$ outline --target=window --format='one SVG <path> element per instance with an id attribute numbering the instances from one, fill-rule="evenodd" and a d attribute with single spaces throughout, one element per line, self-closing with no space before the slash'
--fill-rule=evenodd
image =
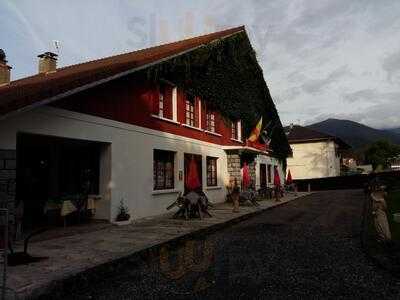
<path id="1" fill-rule="evenodd" d="M 271 183 L 272 181 L 271 167 L 272 166 L 268 164 L 267 167 L 267 173 L 268 183 Z"/>
<path id="2" fill-rule="evenodd" d="M 206 161 L 207 163 L 207 185 L 210 186 L 217 186 L 217 158 L 211 157 L 207 157 Z"/>
<path id="3" fill-rule="evenodd" d="M 170 151 L 154 150 L 153 157 L 153 170 L 154 190 L 170 189 L 174 189 L 174 159 L 175 153 Z"/>
<path id="4" fill-rule="evenodd" d="M 231 139 L 238 141 L 242 141 L 241 123 L 241 121 L 239 120 L 237 121 L 232 121 L 231 124 Z"/>
<path id="5" fill-rule="evenodd" d="M 188 100 L 190 99 L 186 100 L 186 125 L 193 126 L 194 128 L 195 124 L 195 103 L 194 99 L 192 100 Z"/>
<path id="6" fill-rule="evenodd" d="M 236 122 L 231 122 L 231 138 L 237 140 L 239 140 L 240 139 L 239 132 L 240 129 L 239 122 L 235 121 Z"/>
<path id="7" fill-rule="evenodd" d="M 159 89 L 159 100 L 158 105 L 159 103 L 159 109 L 158 113 L 159 117 L 164 117 L 164 101 L 165 93 L 165 89 L 164 85 L 161 85 Z"/>
<path id="8" fill-rule="evenodd" d="M 214 112 L 210 111 L 207 111 L 206 116 L 206 130 L 210 132 L 215 132 L 215 116 Z"/>
<path id="9" fill-rule="evenodd" d="M 155 100 L 154 110 L 153 113 L 160 118 L 172 120 L 176 121 L 177 101 L 177 88 L 171 84 L 164 82 L 160 82 L 158 86 L 158 96 Z"/>

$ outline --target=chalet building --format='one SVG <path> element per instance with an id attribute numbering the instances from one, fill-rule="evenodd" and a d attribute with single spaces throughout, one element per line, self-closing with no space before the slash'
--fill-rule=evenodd
<path id="1" fill-rule="evenodd" d="M 293 154 L 287 159 L 287 169 L 291 171 L 292 179 L 305 179 L 329 177 L 340 176 L 342 162 L 341 151 L 351 148 L 339 138 L 304 127 L 296 125 L 292 125 L 284 128 Z"/>
<path id="2" fill-rule="evenodd" d="M 57 55 L 49 52 L 39 55 L 38 75 L 10 82 L 11 71 L 4 53 L 0 53 L 0 176 L 0 195 L 3 205 L 7 204 L 11 211 L 21 214 L 25 226 L 37 226 L 44 222 L 50 203 L 84 193 L 95 199 L 90 205 L 96 219 L 115 220 L 121 199 L 134 219 L 165 213 L 167 206 L 176 199 L 179 192 L 185 192 L 188 166 L 192 160 L 196 163 L 201 188 L 213 202 L 225 201 L 227 186 L 235 180 L 241 185 L 241 168 L 247 161 L 255 188 L 273 184 L 273 169 L 276 165 L 283 179 L 283 163 L 290 150 L 279 118 L 244 28 L 244 26 L 172 43 L 57 69 Z M 273 122 L 275 126 L 269 144 L 260 139 L 254 143 L 246 142 L 246 138 L 261 116 Z M 226 72 L 226 76 L 216 76 L 217 72 Z M 242 60 L 244 66 L 234 65 Z M 253 79 L 245 72 L 252 72 Z"/>

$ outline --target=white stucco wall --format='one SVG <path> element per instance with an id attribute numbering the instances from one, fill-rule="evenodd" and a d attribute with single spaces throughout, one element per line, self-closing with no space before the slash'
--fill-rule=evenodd
<path id="1" fill-rule="evenodd" d="M 340 174 L 340 157 L 336 155 L 335 149 L 336 145 L 333 141 L 327 141 L 325 142 L 319 142 L 301 143 L 289 144 L 293 152 L 293 157 L 289 157 L 287 160 L 287 169 L 291 171 L 292 177 L 294 179 L 304 179 L 328 177 L 339 176 Z"/>
<path id="2" fill-rule="evenodd" d="M 225 187 L 228 176 L 227 171 L 226 152 L 217 145 L 157 131 L 106 119 L 49 107 L 42 107 L 0 121 L 0 149 L 16 149 L 16 137 L 18 132 L 37 134 L 109 143 L 109 148 L 102 151 L 103 172 L 107 172 L 107 167 L 110 174 L 106 187 L 104 180 L 99 181 L 104 184 L 100 189 L 103 195 L 97 216 L 103 218 L 114 220 L 117 213 L 119 202 L 123 198 L 133 218 L 138 218 L 167 213 L 166 208 L 176 197 L 178 191 L 183 191 L 184 182 L 178 180 L 178 172 L 184 170 L 183 161 L 184 153 L 202 154 L 203 158 L 203 187 L 212 202 L 223 202 L 226 192 Z M 165 193 L 153 192 L 153 149 L 176 151 L 175 162 L 175 188 L 173 192 Z M 206 184 L 206 156 L 218 157 L 218 187 L 207 189 Z"/>

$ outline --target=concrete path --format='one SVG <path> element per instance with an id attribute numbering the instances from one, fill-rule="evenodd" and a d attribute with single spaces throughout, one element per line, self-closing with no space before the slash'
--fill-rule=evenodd
<path id="1" fill-rule="evenodd" d="M 224 226 L 238 222 L 276 206 L 280 205 L 309 194 L 310 193 L 298 193 L 297 197 L 292 194 L 282 198 L 282 202 L 278 202 L 268 200 L 260 202 L 260 207 L 242 206 L 239 213 L 232 213 L 232 206 L 224 203 L 216 205 L 211 211 L 213 217 L 200 220 L 178 220 L 172 219 L 170 214 L 152 218 L 141 219 L 130 225 L 124 226 L 111 226 L 99 230 L 71 236 L 66 236 L 45 241 L 31 242 L 29 252 L 32 256 L 42 256 L 50 258 L 38 262 L 9 268 L 8 273 L 8 282 L 7 286 L 15 291 L 19 297 L 23 298 L 42 294 L 56 282 L 67 278 L 82 272 L 124 257 L 128 257 L 175 240 L 183 239 L 195 234 L 208 231 L 214 231 Z"/>

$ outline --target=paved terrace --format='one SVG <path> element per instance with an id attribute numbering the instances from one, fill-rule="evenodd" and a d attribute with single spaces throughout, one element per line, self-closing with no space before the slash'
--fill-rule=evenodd
<path id="1" fill-rule="evenodd" d="M 23 298 L 31 296 L 38 296 L 52 286 L 54 282 L 59 281 L 85 271 L 121 258 L 138 254 L 149 249 L 158 247 L 166 243 L 185 238 L 198 233 L 215 230 L 224 226 L 238 222 L 273 207 L 280 205 L 309 194 L 299 192 L 297 196 L 290 194 L 284 197 L 280 203 L 270 200 L 261 201 L 258 208 L 251 206 L 242 206 L 239 213 L 232 213 L 232 206 L 225 203 L 218 204 L 210 211 L 213 217 L 209 218 L 190 220 L 182 220 L 172 219 L 170 214 L 139 220 L 130 225 L 122 226 L 100 226 L 94 231 L 67 236 L 41 241 L 31 241 L 28 252 L 33 256 L 42 256 L 50 258 L 38 262 L 9 268 L 7 286 L 17 292 L 18 296 Z"/>

